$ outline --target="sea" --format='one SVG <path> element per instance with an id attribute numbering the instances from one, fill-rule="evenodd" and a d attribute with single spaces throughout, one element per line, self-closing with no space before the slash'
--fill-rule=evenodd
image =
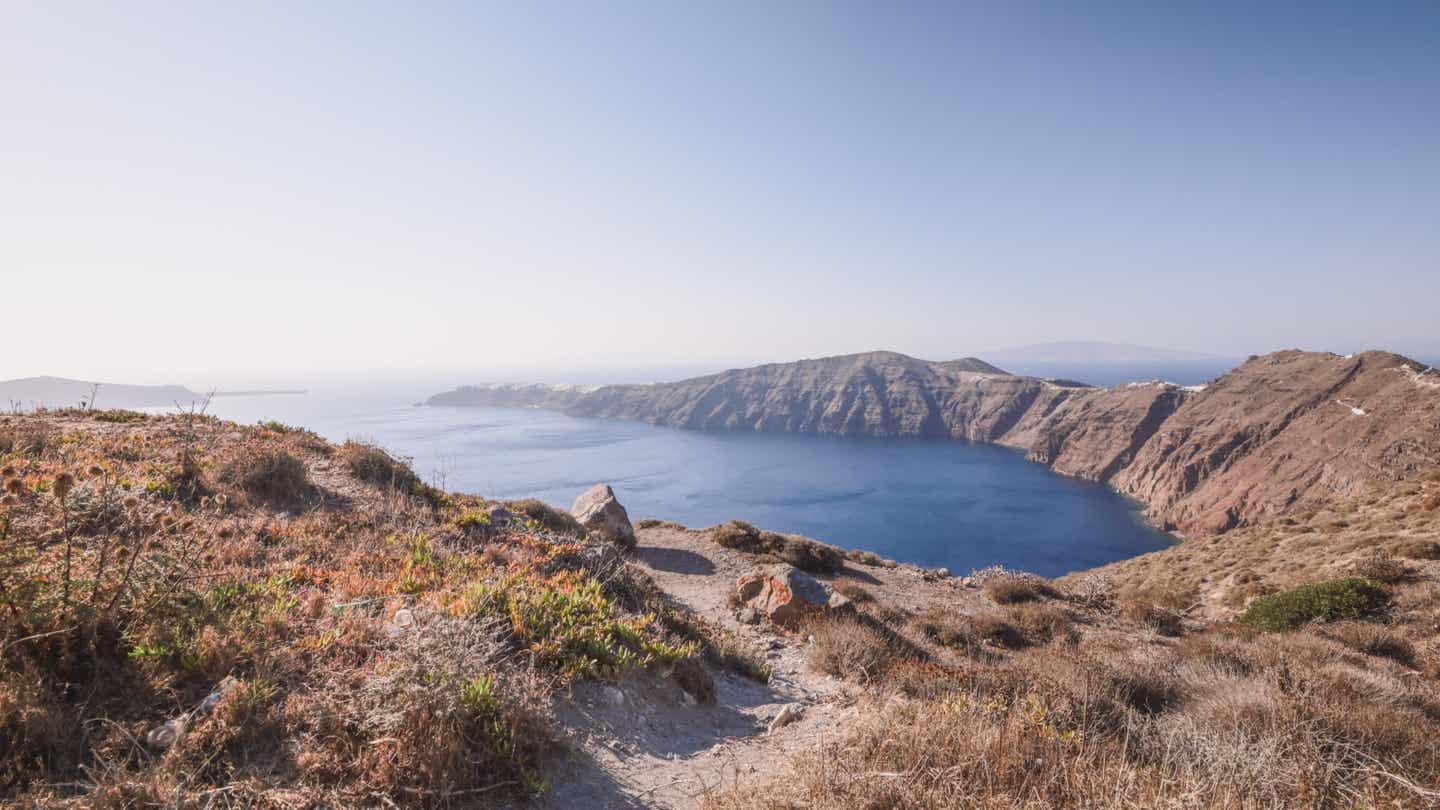
<path id="1" fill-rule="evenodd" d="M 740 518 L 765 529 L 801 534 L 843 547 L 869 550 L 888 558 L 961 574 L 996 564 L 1053 577 L 1162 548 L 1175 541 L 1142 521 L 1138 504 L 1099 484 L 1063 477 L 1007 448 L 958 441 L 846 438 L 788 434 L 690 431 L 633 422 L 576 417 L 540 409 L 431 407 L 416 405 L 425 392 L 390 388 L 215 397 L 208 413 L 244 424 L 272 420 L 303 427 L 333 441 L 362 439 L 409 459 L 418 475 L 441 488 L 497 499 L 536 497 L 565 509 L 587 488 L 602 482 L 612 486 L 633 520 L 652 516 L 698 528 Z"/>

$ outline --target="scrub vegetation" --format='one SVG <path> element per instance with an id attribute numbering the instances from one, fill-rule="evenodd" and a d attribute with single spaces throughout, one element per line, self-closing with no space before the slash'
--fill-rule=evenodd
<path id="1" fill-rule="evenodd" d="M 685 672 L 687 690 L 714 693 L 704 669 L 692 665 L 704 655 L 766 675 L 741 649 L 647 595 L 641 577 L 604 543 L 589 542 L 573 518 L 534 500 L 510 504 L 513 522 L 467 522 L 463 515 L 490 514 L 480 498 L 440 493 L 424 484 L 405 464 L 376 448 L 350 443 L 337 448 L 306 432 L 273 425 L 242 427 L 198 415 L 141 418 L 77 411 L 0 417 L 0 802 L 8 806 L 372 806 L 380 795 L 401 806 L 451 806 L 542 793 L 555 757 L 564 750 L 550 712 L 555 691 L 578 679 L 612 679 L 637 670 Z"/>

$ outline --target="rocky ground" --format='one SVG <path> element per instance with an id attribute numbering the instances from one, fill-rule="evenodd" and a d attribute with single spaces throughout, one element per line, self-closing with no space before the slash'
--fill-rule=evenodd
<path id="1" fill-rule="evenodd" d="M 698 706 L 677 689 L 642 678 L 613 687 L 589 685 L 579 690 L 561 715 L 577 731 L 582 751 L 574 778 L 557 781 L 544 806 L 691 807 L 720 788 L 781 775 L 790 756 L 841 737 L 858 712 L 859 686 L 817 671 L 806 663 L 807 641 L 803 629 L 784 629 L 764 620 L 743 624 L 727 601 L 740 577 L 768 568 L 753 556 L 718 546 L 707 533 L 670 525 L 640 529 L 633 558 L 678 604 L 733 632 L 760 653 L 772 673 L 766 685 L 722 670 L 715 673 L 719 696 L 715 706 Z M 983 611 L 990 603 L 977 588 L 911 566 L 875 567 L 851 562 L 833 578 L 860 583 L 879 602 L 917 613 L 936 603 L 971 612 Z M 769 726 L 788 705 L 800 709 L 799 719 L 770 731 Z"/>

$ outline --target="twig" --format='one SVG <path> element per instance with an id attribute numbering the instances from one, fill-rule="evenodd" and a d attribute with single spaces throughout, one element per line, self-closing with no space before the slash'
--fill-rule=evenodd
<path id="1" fill-rule="evenodd" d="M 13 646 L 26 641 L 33 640 L 70 632 L 78 628 L 80 625 L 72 625 L 72 626 L 42 633 L 35 634 L 11 641 L 0 647 L 0 655 Z"/>

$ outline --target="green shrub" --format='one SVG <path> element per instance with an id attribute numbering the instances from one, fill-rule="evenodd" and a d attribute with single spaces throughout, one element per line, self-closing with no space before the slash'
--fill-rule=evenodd
<path id="1" fill-rule="evenodd" d="M 587 535 L 586 529 L 570 514 L 534 498 L 505 502 L 504 506 L 511 511 L 522 515 L 538 524 L 542 528 L 553 532 L 583 537 Z"/>
<path id="2" fill-rule="evenodd" d="M 474 585 L 465 596 L 471 614 L 508 619 L 515 637 L 529 644 L 529 651 L 540 665 L 569 679 L 581 677 L 614 677 L 632 669 L 657 663 L 672 664 L 698 655 L 701 645 L 696 642 L 656 639 L 650 629 L 655 616 L 624 617 L 599 581 L 575 571 L 564 571 L 543 582 L 514 576 L 499 582 Z"/>
<path id="3" fill-rule="evenodd" d="M 1366 578 L 1350 577 L 1342 579 L 1311 583 L 1268 596 L 1257 598 L 1240 618 L 1241 623 L 1263 630 L 1272 631 L 1288 631 L 1312 621 L 1328 621 L 1359 618 L 1374 612 L 1387 602 L 1388 594 L 1382 583 Z"/>
<path id="4" fill-rule="evenodd" d="M 92 418 L 97 421 L 124 424 L 146 420 L 146 415 L 136 411 L 116 409 L 92 412 Z"/>

